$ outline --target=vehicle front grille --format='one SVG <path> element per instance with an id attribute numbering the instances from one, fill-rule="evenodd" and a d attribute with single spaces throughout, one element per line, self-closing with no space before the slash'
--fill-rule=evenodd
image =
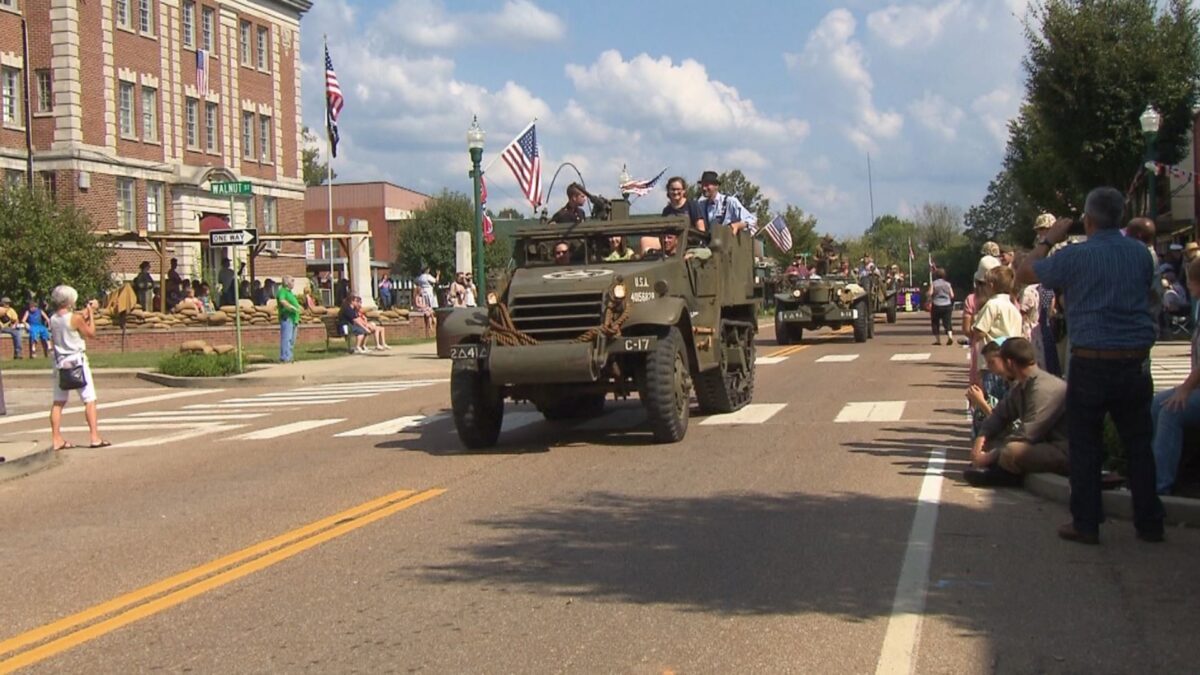
<path id="1" fill-rule="evenodd" d="M 517 329 L 540 341 L 573 340 L 581 334 L 599 325 L 603 318 L 603 294 L 599 292 L 565 293 L 549 295 L 526 295 L 513 298 L 509 305 L 510 314 Z"/>

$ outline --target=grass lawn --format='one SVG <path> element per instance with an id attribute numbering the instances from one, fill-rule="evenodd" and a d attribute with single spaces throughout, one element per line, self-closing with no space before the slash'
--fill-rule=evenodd
<path id="1" fill-rule="evenodd" d="M 156 369 L 160 360 L 168 355 L 177 353 L 177 350 L 101 353 L 89 354 L 90 365 L 94 368 L 121 368 Z M 324 343 L 296 345 L 295 360 L 299 361 L 335 358 L 348 355 L 339 343 L 330 341 L 330 351 L 326 351 Z M 30 370 L 49 369 L 51 362 L 39 353 L 34 359 L 6 360 L 0 363 L 0 370 Z M 273 363 L 278 361 L 278 346 L 255 345 L 245 347 L 246 354 L 256 354 L 266 357 L 267 362 Z M 402 346 L 432 342 L 433 338 L 400 338 L 387 341 L 391 346 Z"/>

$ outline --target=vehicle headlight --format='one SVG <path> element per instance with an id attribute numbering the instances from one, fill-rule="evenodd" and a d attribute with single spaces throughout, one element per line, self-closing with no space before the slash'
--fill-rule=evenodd
<path id="1" fill-rule="evenodd" d="M 802 292 L 800 289 L 796 289 L 792 291 L 792 296 L 795 298 L 799 298 L 802 296 Z"/>
<path id="2" fill-rule="evenodd" d="M 489 292 L 487 295 L 486 300 L 488 306 L 494 306 L 498 305 L 499 301 L 497 294 L 493 292 Z"/>
<path id="3" fill-rule="evenodd" d="M 612 294 L 614 298 L 619 299 L 624 299 L 626 296 L 626 287 L 622 284 L 615 284 L 612 288 Z"/>

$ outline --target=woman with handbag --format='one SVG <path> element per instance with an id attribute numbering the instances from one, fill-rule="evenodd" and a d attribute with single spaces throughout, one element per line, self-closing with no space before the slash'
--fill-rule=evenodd
<path id="1" fill-rule="evenodd" d="M 53 403 L 50 415 L 53 447 L 56 451 L 76 447 L 61 436 L 61 422 L 63 411 L 71 390 L 77 390 L 85 408 L 85 415 L 90 434 L 90 448 L 108 447 L 112 444 L 99 436 L 95 385 L 86 356 L 86 338 L 95 337 L 94 313 L 99 306 L 96 300 L 90 300 L 82 312 L 74 312 L 79 293 L 68 285 L 59 285 L 51 293 L 51 305 L 54 311 L 50 319 L 50 329 L 54 355 Z"/>

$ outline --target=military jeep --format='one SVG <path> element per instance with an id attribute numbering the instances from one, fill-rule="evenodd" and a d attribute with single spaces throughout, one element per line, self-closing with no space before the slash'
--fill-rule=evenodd
<path id="1" fill-rule="evenodd" d="M 877 277 L 870 275 L 861 279 L 841 276 L 820 277 L 815 275 L 809 278 L 785 277 L 776 295 L 775 330 L 777 343 L 783 345 L 801 342 L 804 330 L 812 330 L 825 326 L 836 330 L 845 325 L 853 326 L 854 342 L 864 342 L 874 334 L 874 309 Z"/>
<path id="2" fill-rule="evenodd" d="M 627 201 L 613 200 L 611 220 L 588 220 L 572 225 L 536 224 L 517 228 L 514 237 L 514 266 L 496 290 L 487 293 L 485 308 L 457 309 L 443 317 L 437 330 L 450 346 L 452 415 L 461 442 L 470 449 L 490 447 L 498 441 L 506 399 L 531 402 L 548 420 L 601 414 L 608 394 L 625 398 L 636 391 L 644 407 L 656 442 L 678 442 L 688 428 L 690 399 L 694 390 L 702 413 L 729 413 L 747 404 L 753 395 L 757 301 L 754 297 L 752 241 L 747 233 L 734 236 L 727 228 L 710 235 L 691 229 L 685 218 L 629 217 Z M 613 237 L 644 250 L 632 259 L 613 259 Z M 662 245 L 668 237 L 677 237 L 677 249 L 664 255 Z M 555 261 L 553 251 L 566 241 L 570 254 Z"/>
<path id="3" fill-rule="evenodd" d="M 881 276 L 877 274 L 872 277 L 871 308 L 874 314 L 884 314 L 888 324 L 894 324 L 897 320 L 899 283 L 894 278 Z"/>

